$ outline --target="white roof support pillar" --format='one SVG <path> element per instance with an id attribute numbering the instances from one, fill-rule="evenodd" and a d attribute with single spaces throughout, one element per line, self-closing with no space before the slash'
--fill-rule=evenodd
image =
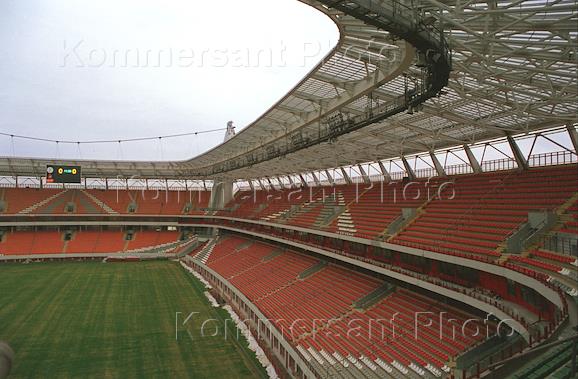
<path id="1" fill-rule="evenodd" d="M 266 189 L 262 181 L 260 180 L 262 179 L 257 179 L 257 181 L 259 184 L 262 190 L 265 190 Z"/>
<path id="2" fill-rule="evenodd" d="M 403 164 L 408 176 L 410 180 L 415 180 L 416 178 L 415 172 L 409 163 L 404 155 L 402 155 L 401 158 Z"/>
<path id="3" fill-rule="evenodd" d="M 319 186 L 321 185 L 319 180 L 318 178 L 312 170 L 311 174 L 313 178 L 316 185 Z"/>
<path id="4" fill-rule="evenodd" d="M 222 177 L 220 178 L 214 178 L 210 196 L 209 207 L 212 209 L 223 209 L 233 198 L 233 182 L 231 179 Z"/>
<path id="5" fill-rule="evenodd" d="M 285 189 L 285 186 L 280 177 L 276 177 L 277 180 L 279 184 L 280 188 L 281 189 Z"/>
<path id="6" fill-rule="evenodd" d="M 385 167 L 385 166 L 381 160 L 378 160 L 377 162 L 381 171 L 382 174 L 385 182 L 390 182 L 392 181 L 391 176 Z"/>
<path id="7" fill-rule="evenodd" d="M 347 184 L 352 184 L 352 180 L 351 179 L 343 167 L 340 167 L 342 174 Z"/>
<path id="8" fill-rule="evenodd" d="M 438 176 L 442 177 L 446 177 L 447 175 L 444 168 L 439 161 L 437 157 L 433 151 L 430 151 L 429 154 L 432 161 L 436 170 Z"/>
<path id="9" fill-rule="evenodd" d="M 255 188 L 252 182 L 253 181 L 249 179 L 248 181 L 247 179 L 247 181 L 252 192 L 256 191 L 255 190 Z"/>
<path id="10" fill-rule="evenodd" d="M 358 164 L 357 166 L 359 169 L 363 180 L 365 184 L 369 184 L 371 183 L 369 177 L 366 172 L 362 166 Z"/>
<path id="11" fill-rule="evenodd" d="M 330 182 L 331 186 L 332 185 L 334 184 L 334 180 L 333 178 L 327 169 L 326 168 L 325 172 L 329 182 Z"/>
<path id="12" fill-rule="evenodd" d="M 303 177 L 302 174 L 299 174 L 299 177 L 301 181 L 303 186 L 306 187 L 308 187 L 308 185 L 306 181 Z"/>
<path id="13" fill-rule="evenodd" d="M 528 167 L 528 162 L 522 153 L 518 145 L 514 139 L 511 135 L 507 135 L 507 140 L 518 166 L 520 169 L 527 170 L 529 166 Z"/>
<path id="14" fill-rule="evenodd" d="M 567 124 L 566 127 L 568 131 L 570 138 L 571 141 L 574 148 L 574 150 L 578 155 L 578 133 L 576 129 L 573 125 L 569 124 Z"/>
<path id="15" fill-rule="evenodd" d="M 481 173 L 482 171 L 481 167 L 478 161 L 471 150 L 468 145 L 463 145 L 463 148 L 466 154 L 471 166 L 474 173 Z"/>

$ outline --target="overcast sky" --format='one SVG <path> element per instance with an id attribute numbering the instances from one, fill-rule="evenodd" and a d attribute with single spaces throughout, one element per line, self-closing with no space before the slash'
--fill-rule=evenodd
<path id="1" fill-rule="evenodd" d="M 226 121 L 233 120 L 238 130 L 248 125 L 292 88 L 338 41 L 337 27 L 325 16 L 296 0 L 222 0 L 218 2 L 190 0 L 109 0 L 87 1 L 59 0 L 1 0 L 0 7 L 0 132 L 60 140 L 82 140 L 117 139 L 165 135 L 225 127 Z M 160 159 L 187 159 L 221 143 L 224 132 L 201 136 L 149 142 L 100 145 L 68 145 L 26 141 L 0 136 L 0 155 L 32 156 L 39 157 L 155 160 Z"/>

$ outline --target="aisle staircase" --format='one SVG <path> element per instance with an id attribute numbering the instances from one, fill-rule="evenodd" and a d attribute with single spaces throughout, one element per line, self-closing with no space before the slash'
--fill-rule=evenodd
<path id="1" fill-rule="evenodd" d="M 385 282 L 385 283 L 370 293 L 363 297 L 357 300 L 353 305 L 353 307 L 359 310 L 364 310 L 369 308 L 383 299 L 393 292 L 395 291 L 396 287 L 389 283 Z"/>
<path id="2" fill-rule="evenodd" d="M 89 198 L 95 203 L 108 214 L 118 214 L 118 213 L 106 204 L 97 198 L 95 196 L 84 190 L 80 191 Z"/>
<path id="3" fill-rule="evenodd" d="M 302 280 L 304 280 L 325 267 L 328 263 L 324 260 L 320 260 L 319 262 L 300 273 L 298 274 L 298 278 Z"/>
<path id="4" fill-rule="evenodd" d="M 6 189 L 2 188 L 0 190 L 0 213 L 2 213 L 6 211 L 7 205 L 6 207 L 5 196 L 5 190 Z"/>
<path id="5" fill-rule="evenodd" d="M 341 216 L 346 210 L 346 206 L 345 199 L 341 191 L 336 191 L 330 195 L 326 196 L 323 200 L 323 204 L 324 206 L 319 215 L 314 226 L 322 227 L 323 228 L 329 226 L 333 221 Z"/>
<path id="6" fill-rule="evenodd" d="M 47 198 L 28 207 L 17 213 L 20 214 L 29 214 L 33 212 L 37 209 L 42 207 L 54 200 L 67 193 L 69 191 L 66 189 L 53 195 Z"/>
<path id="7" fill-rule="evenodd" d="M 213 239 L 202 249 L 196 254 L 193 257 L 193 259 L 197 260 L 204 264 L 206 264 L 214 248 L 218 241 L 218 239 Z"/>

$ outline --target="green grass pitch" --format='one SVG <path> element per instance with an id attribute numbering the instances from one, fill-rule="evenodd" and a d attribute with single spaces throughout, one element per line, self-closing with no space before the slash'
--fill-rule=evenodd
<path id="1" fill-rule="evenodd" d="M 173 262 L 157 261 L 132 263 L 45 263 L 0 265 L 0 340 L 8 340 L 17 354 L 11 378 L 261 378 L 267 377 L 243 337 L 237 338 L 237 330 L 231 322 L 223 322 L 228 315 L 224 310 L 211 307 L 203 293 L 204 289 L 201 283 Z M 198 312 L 185 325 L 184 320 L 191 312 Z M 201 330 L 202 322 L 207 319 L 217 320 L 209 322 Z"/>

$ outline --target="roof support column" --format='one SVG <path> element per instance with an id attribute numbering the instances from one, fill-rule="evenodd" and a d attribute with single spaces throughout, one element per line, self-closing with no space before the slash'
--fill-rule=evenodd
<path id="1" fill-rule="evenodd" d="M 262 179 L 257 179 L 257 181 L 259 184 L 262 190 L 265 190 L 266 189 L 261 180 Z"/>
<path id="2" fill-rule="evenodd" d="M 306 181 L 303 177 L 302 174 L 299 174 L 299 177 L 301 181 L 303 186 L 306 187 L 308 187 L 308 185 Z"/>
<path id="3" fill-rule="evenodd" d="M 228 178 L 214 178 L 209 204 L 210 209 L 222 209 L 232 200 L 233 196 L 233 181 Z"/>
<path id="4" fill-rule="evenodd" d="M 319 186 L 321 185 L 319 180 L 318 178 L 312 170 L 311 174 L 313 178 L 316 185 Z"/>
<path id="5" fill-rule="evenodd" d="M 109 189 L 108 180 L 109 179 L 105 178 L 105 189 L 108 190 Z"/>
<path id="6" fill-rule="evenodd" d="M 247 181 L 252 192 L 255 192 L 255 188 L 253 184 L 251 179 L 248 179 Z"/>
<path id="7" fill-rule="evenodd" d="M 525 170 L 527 170 L 529 166 L 528 167 L 528 162 L 522 153 L 518 145 L 514 139 L 511 135 L 507 135 L 507 140 L 510 147 L 513 153 L 515 159 L 519 168 Z"/>
<path id="8" fill-rule="evenodd" d="M 481 173 L 482 171 L 481 167 L 479 163 L 471 150 L 468 145 L 463 145 L 463 148 L 465 152 L 470 163 L 470 165 L 474 173 Z"/>
<path id="9" fill-rule="evenodd" d="M 202 181 L 202 182 L 204 190 L 207 191 L 207 188 L 205 180 Z"/>
<path id="10" fill-rule="evenodd" d="M 385 182 L 390 182 L 392 181 L 391 176 L 385 167 L 382 161 L 380 160 L 377 161 L 377 162 L 379 166 Z"/>
<path id="11" fill-rule="evenodd" d="M 566 127 L 568 131 L 570 138 L 571 141 L 575 151 L 578 155 L 578 133 L 576 129 L 573 125 L 569 124 L 567 124 Z"/>
<path id="12" fill-rule="evenodd" d="M 347 184 L 352 184 L 352 180 L 351 179 L 343 167 L 340 167 L 342 174 Z"/>
<path id="13" fill-rule="evenodd" d="M 282 190 L 285 189 L 285 186 L 280 177 L 277 177 L 277 180 L 280 186 L 281 191 Z"/>
<path id="14" fill-rule="evenodd" d="M 43 189 L 43 186 L 42 177 L 37 178 L 39 179 L 39 185 L 40 189 Z M 17 185 L 16 186 L 17 188 Z"/>
<path id="15" fill-rule="evenodd" d="M 327 169 L 326 168 L 325 172 L 328 179 L 331 185 L 334 185 L 334 180 L 333 178 Z"/>
<path id="16" fill-rule="evenodd" d="M 442 177 L 446 177 L 447 176 L 444 168 L 439 161 L 437 157 L 432 150 L 431 152 L 430 150 L 429 154 L 432 161 L 436 170 L 438 176 Z"/>
<path id="17" fill-rule="evenodd" d="M 359 169 L 363 180 L 365 184 L 370 184 L 371 182 L 369 178 L 369 177 L 366 172 L 362 166 L 358 164 L 357 166 Z"/>
<path id="18" fill-rule="evenodd" d="M 290 187 L 291 189 L 295 187 L 295 184 L 293 180 L 290 175 L 287 175 L 287 178 L 290 184 Z"/>
<path id="19" fill-rule="evenodd" d="M 411 181 L 415 180 L 416 178 L 415 171 L 414 173 L 413 169 L 409 163 L 404 155 L 402 155 L 401 158 L 403 164 L 408 176 Z"/>
<path id="20" fill-rule="evenodd" d="M 268 183 L 270 187 L 270 189 L 274 189 L 274 186 L 270 178 L 268 177 L 266 177 Z"/>

